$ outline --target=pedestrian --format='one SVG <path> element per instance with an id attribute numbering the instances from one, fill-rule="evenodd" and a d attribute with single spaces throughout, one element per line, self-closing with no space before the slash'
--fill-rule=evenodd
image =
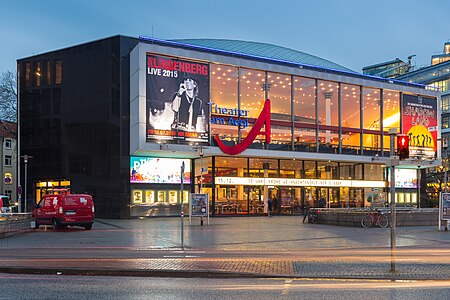
<path id="1" fill-rule="evenodd" d="M 326 208 L 326 201 L 324 196 L 322 195 L 320 199 L 318 205 L 319 203 L 319 207 L 324 208 Z"/>
<path id="2" fill-rule="evenodd" d="M 275 213 L 279 215 L 280 213 L 278 199 L 276 195 L 274 194 L 272 197 L 272 208 L 274 213 L 275 215 Z"/>
<path id="3" fill-rule="evenodd" d="M 270 195 L 267 199 L 267 212 L 269 217 L 271 217 L 272 211 L 272 204 L 273 206 L 272 199 L 271 200 Z"/>
<path id="4" fill-rule="evenodd" d="M 305 220 L 308 218 L 308 222 L 309 222 L 309 218 L 308 216 L 309 214 L 310 209 L 310 205 L 309 201 L 306 201 L 304 207 L 304 214 L 303 223 L 305 223 Z"/>

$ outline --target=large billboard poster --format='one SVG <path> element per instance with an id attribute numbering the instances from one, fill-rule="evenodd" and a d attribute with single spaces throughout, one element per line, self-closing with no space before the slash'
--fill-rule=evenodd
<path id="1" fill-rule="evenodd" d="M 146 77 L 147 141 L 152 140 L 166 140 L 178 143 L 202 142 L 207 143 L 209 139 L 209 65 L 201 63 L 154 55 L 147 54 L 146 59 L 147 64 Z"/>
<path id="2" fill-rule="evenodd" d="M 395 187 L 398 188 L 416 188 L 418 187 L 417 182 L 417 169 L 403 169 L 395 168 Z M 390 168 L 388 171 L 388 186 L 390 186 Z"/>
<path id="3" fill-rule="evenodd" d="M 191 175 L 190 168 L 190 159 L 184 159 L 161 158 L 145 157 L 136 157 L 132 156 L 130 159 L 130 183 L 181 183 L 181 166 L 184 161 L 185 167 L 183 182 L 189 184 Z"/>
<path id="4" fill-rule="evenodd" d="M 434 98 L 430 98 L 405 94 L 403 94 L 402 103 L 402 133 L 409 136 L 410 143 L 409 145 L 410 157 L 434 157 L 437 149 L 437 133 L 438 127 L 437 104 L 437 100 Z"/>

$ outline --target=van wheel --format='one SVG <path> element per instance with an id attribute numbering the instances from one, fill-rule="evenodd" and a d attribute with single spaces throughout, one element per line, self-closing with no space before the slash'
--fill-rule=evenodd
<path id="1" fill-rule="evenodd" d="M 84 226 L 85 230 L 91 230 L 92 226 L 92 224 L 89 224 Z"/>
<path id="2" fill-rule="evenodd" d="M 55 230 L 59 229 L 59 225 L 56 219 L 53 219 L 52 226 L 54 230 Z"/>

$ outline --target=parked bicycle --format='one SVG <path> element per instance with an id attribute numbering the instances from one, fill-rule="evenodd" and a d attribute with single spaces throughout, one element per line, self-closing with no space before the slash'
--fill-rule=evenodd
<path id="1" fill-rule="evenodd" d="M 319 210 L 311 209 L 309 212 L 308 219 L 308 223 L 310 223 L 317 224 L 319 219 Z"/>
<path id="2" fill-rule="evenodd" d="M 383 212 L 379 211 L 373 211 L 375 212 L 370 212 L 363 217 L 361 221 L 361 223 L 362 227 L 367 228 L 374 226 L 377 226 L 383 228 L 387 227 L 388 223 L 388 219 L 386 215 Z"/>

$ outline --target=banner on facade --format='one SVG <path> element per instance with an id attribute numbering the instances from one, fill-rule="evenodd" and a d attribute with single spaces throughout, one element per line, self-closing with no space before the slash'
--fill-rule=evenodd
<path id="1" fill-rule="evenodd" d="M 438 127 L 437 104 L 436 98 L 430 98 L 405 94 L 403 94 L 402 101 L 402 133 L 407 135 L 409 138 L 409 157 L 418 157 L 433 158 L 437 149 L 437 131 Z"/>
<path id="2" fill-rule="evenodd" d="M 146 106 L 147 118 L 147 141 L 152 140 L 165 140 L 181 142 L 203 142 L 207 143 L 209 140 L 209 65 L 201 63 L 161 56 L 147 54 L 146 59 L 147 64 L 146 69 Z"/>
<path id="3" fill-rule="evenodd" d="M 132 156 L 130 159 L 130 183 L 181 183 L 181 166 L 184 161 L 185 167 L 183 182 L 189 184 L 191 175 L 190 168 L 190 159 L 161 158 L 149 157 L 136 157 Z"/>

